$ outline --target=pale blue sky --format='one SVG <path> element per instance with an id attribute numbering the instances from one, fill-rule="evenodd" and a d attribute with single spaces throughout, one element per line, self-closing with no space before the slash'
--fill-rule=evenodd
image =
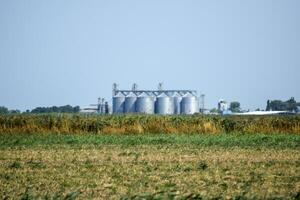
<path id="1" fill-rule="evenodd" d="M 23 110 L 41 106 L 63 105 L 67 104 L 85 106 L 96 102 L 98 95 L 111 100 L 112 82 L 118 82 L 121 88 L 130 89 L 133 82 L 137 83 L 140 89 L 156 89 L 158 82 L 163 82 L 166 89 L 194 89 L 206 94 L 206 104 L 208 108 L 216 107 L 217 101 L 221 98 L 231 101 L 239 100 L 243 109 L 265 108 L 267 99 L 287 99 L 293 95 L 300 102 L 300 0 L 194 0 L 181 1 L 169 0 L 134 1 L 68 0 L 0 0 L 0 105 Z"/>

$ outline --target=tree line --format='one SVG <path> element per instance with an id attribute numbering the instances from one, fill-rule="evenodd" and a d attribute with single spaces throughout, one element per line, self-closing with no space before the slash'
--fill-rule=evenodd
<path id="1" fill-rule="evenodd" d="M 80 107 L 78 106 L 73 106 L 75 107 L 68 105 L 63 105 L 65 106 L 60 106 L 42 107 L 37 107 L 31 110 L 27 110 L 23 113 L 32 113 L 36 114 L 43 113 L 77 113 L 80 111 Z M 7 108 L 3 106 L 0 106 L 0 114 L 8 114 L 21 113 L 21 111 L 19 110 L 10 110 Z"/>
<path id="2" fill-rule="evenodd" d="M 291 97 L 290 99 L 286 101 L 276 100 L 268 100 L 267 103 L 266 110 L 269 111 L 284 111 L 299 112 L 299 110 L 300 102 L 295 102 L 297 101 L 293 98 L 295 97 Z"/>

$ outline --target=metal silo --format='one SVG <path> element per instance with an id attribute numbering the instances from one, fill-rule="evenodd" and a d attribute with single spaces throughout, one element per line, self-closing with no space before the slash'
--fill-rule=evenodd
<path id="1" fill-rule="evenodd" d="M 137 98 L 136 94 L 135 94 L 132 92 L 130 92 L 125 98 L 124 109 L 124 113 L 135 113 L 136 111 L 136 102 Z"/>
<path id="2" fill-rule="evenodd" d="M 155 113 L 158 114 L 164 114 L 162 115 L 173 114 L 174 112 L 174 102 L 172 97 L 170 97 L 164 93 L 162 93 L 156 97 L 155 108 L 156 108 Z"/>
<path id="3" fill-rule="evenodd" d="M 121 93 L 119 93 L 114 96 L 113 97 L 113 113 L 122 113 L 124 112 L 124 108 L 125 96 Z"/>
<path id="4" fill-rule="evenodd" d="M 149 95 L 145 93 L 143 93 L 137 97 L 136 104 L 136 111 L 137 113 L 148 114 L 154 114 L 154 97 Z"/>
<path id="5" fill-rule="evenodd" d="M 198 98 L 196 96 L 189 94 L 182 96 L 181 107 L 181 113 L 184 114 L 193 114 L 199 112 L 199 105 Z"/>
<path id="6" fill-rule="evenodd" d="M 174 107 L 174 114 L 180 114 L 181 112 L 181 106 L 182 96 L 179 94 L 177 93 L 173 95 Z"/>

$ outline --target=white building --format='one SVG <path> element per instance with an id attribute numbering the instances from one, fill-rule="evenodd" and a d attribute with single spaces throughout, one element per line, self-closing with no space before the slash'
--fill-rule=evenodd
<path id="1" fill-rule="evenodd" d="M 227 102 L 225 100 L 221 99 L 220 99 L 218 103 L 218 111 L 222 112 L 227 111 L 229 110 L 229 106 Z"/>

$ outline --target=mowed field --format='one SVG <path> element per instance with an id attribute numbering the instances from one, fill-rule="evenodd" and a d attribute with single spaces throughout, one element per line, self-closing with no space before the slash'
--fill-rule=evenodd
<path id="1" fill-rule="evenodd" d="M 7 199 L 300 199 L 300 136 L 296 134 L 218 134 L 214 135 L 202 134 L 158 134 L 124 135 L 106 135 L 84 134 L 79 135 L 61 134 L 23 134 L 1 133 L 0 138 L 0 199 Z"/>

